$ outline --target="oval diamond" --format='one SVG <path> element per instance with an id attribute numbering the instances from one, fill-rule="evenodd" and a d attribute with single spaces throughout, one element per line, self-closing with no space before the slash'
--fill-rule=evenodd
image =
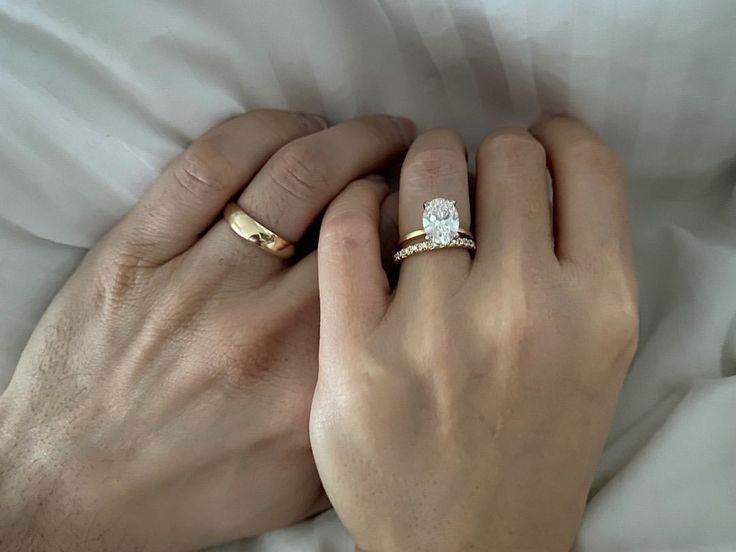
<path id="1" fill-rule="evenodd" d="M 459 215 L 454 201 L 442 198 L 436 198 L 424 204 L 423 223 L 423 229 L 428 240 L 437 245 L 445 246 L 458 236 L 459 224 Z"/>

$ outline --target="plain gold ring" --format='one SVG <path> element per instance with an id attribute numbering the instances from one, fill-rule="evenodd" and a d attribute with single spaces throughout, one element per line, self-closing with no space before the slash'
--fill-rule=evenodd
<path id="1" fill-rule="evenodd" d="M 224 210 L 224 217 L 233 231 L 239 236 L 275 256 L 286 260 L 295 254 L 295 246 L 254 219 L 234 203 L 229 203 Z"/>

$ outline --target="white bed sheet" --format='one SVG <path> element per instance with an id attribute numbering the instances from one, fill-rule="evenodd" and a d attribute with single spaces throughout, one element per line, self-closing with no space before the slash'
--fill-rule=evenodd
<path id="1" fill-rule="evenodd" d="M 3 0 L 0 5 L 0 387 L 6 386 L 27 337 L 50 299 L 88 247 L 130 207 L 163 167 L 192 139 L 222 119 L 254 107 L 271 106 L 326 113 L 333 123 L 366 112 L 389 112 L 413 117 L 422 128 L 441 125 L 459 128 L 472 151 L 490 128 L 504 124 L 527 124 L 541 112 L 569 112 L 588 121 L 621 153 L 630 171 L 642 316 L 641 347 L 626 383 L 577 546 L 579 551 L 736 550 L 736 197 L 733 159 L 736 149 L 736 4 L 731 0 L 569 0 L 261 0 L 202 2 Z M 352 544 L 332 512 L 309 522 L 227 548 L 252 552 L 349 551 Z"/>

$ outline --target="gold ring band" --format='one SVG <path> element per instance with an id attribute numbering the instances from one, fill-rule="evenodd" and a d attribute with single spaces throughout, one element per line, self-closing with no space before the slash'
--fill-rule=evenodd
<path id="1" fill-rule="evenodd" d="M 271 254 L 282 259 L 287 259 L 294 255 L 295 250 L 295 246 L 261 224 L 250 216 L 237 205 L 233 203 L 229 203 L 224 210 L 224 217 L 234 232 L 244 239 L 252 243 Z"/>
<path id="2" fill-rule="evenodd" d="M 404 247 L 410 241 L 416 238 L 425 238 L 428 234 L 423 230 L 416 230 L 406 234 L 400 238 L 399 243 L 399 248 Z M 463 237 L 469 239 L 475 239 L 472 233 L 466 229 L 460 228 L 457 233 L 458 233 L 458 237 Z"/>
<path id="3" fill-rule="evenodd" d="M 437 244 L 428 240 L 419 242 L 399 249 L 394 255 L 394 262 L 398 264 L 405 259 L 413 255 L 434 250 L 450 248 L 461 248 L 473 251 L 477 250 L 475 242 L 472 238 L 461 237 L 457 236 L 445 245 L 443 244 Z"/>

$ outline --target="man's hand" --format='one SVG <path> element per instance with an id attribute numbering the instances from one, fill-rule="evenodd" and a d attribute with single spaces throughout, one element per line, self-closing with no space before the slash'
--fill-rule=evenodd
<path id="1" fill-rule="evenodd" d="M 236 235 L 219 217 L 229 199 L 247 185 L 237 202 L 248 214 L 289 241 L 297 243 L 320 212 L 349 181 L 380 168 L 407 147 L 414 135 L 411 123 L 382 116 L 358 119 L 324 130 L 323 122 L 303 115 L 274 111 L 253 111 L 209 131 L 175 161 L 125 219 L 96 245 L 50 306 L 26 347 L 9 388 L 0 398 L 0 547 L 4 550 L 193 550 L 283 526 L 322 510 L 328 506 L 313 461 L 308 435 L 308 416 L 317 371 L 318 297 L 316 254 L 289 265 Z"/>

